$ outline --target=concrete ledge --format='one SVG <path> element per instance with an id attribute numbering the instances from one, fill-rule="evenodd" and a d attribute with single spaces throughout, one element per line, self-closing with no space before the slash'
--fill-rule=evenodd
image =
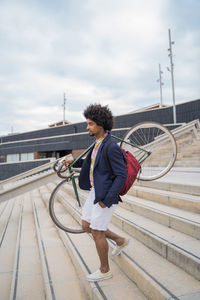
<path id="1" fill-rule="evenodd" d="M 138 185 L 134 187 L 129 191 L 128 195 L 137 196 L 135 197 L 141 198 L 174 207 L 179 208 L 183 210 L 189 211 L 197 213 L 200 213 L 200 196 L 198 195 L 185 194 L 182 192 L 175 192 L 170 190 L 170 186 L 165 184 L 161 184 L 157 184 L 155 189 L 153 185 Z M 200 190 L 198 186 L 198 188 L 196 191 Z M 164 189 L 162 189 L 163 185 L 164 185 Z M 167 187 L 169 187 L 169 190 L 167 190 Z M 180 185 L 179 188 L 181 189 Z"/>
<path id="2" fill-rule="evenodd" d="M 56 180 L 57 176 L 57 175 L 52 169 L 49 173 L 45 173 L 32 178 L 30 177 L 25 183 L 23 180 L 17 185 L 10 188 L 6 190 L 0 190 L 0 203 L 4 201 L 6 201 L 12 198 L 23 194 L 30 191 L 31 190 L 39 187 L 50 182 L 51 181 Z"/>
<path id="3" fill-rule="evenodd" d="M 182 268 L 197 279 L 200 280 L 200 258 L 191 253 L 186 249 L 180 247 L 178 244 L 170 242 L 166 234 L 165 239 L 159 235 L 159 233 L 155 234 L 148 229 L 148 224 L 144 224 L 143 228 L 123 217 L 118 214 L 114 214 L 112 218 L 112 223 L 131 236 L 135 238 L 149 248 L 153 250 L 164 258 L 172 262 L 179 267 Z M 133 219 L 134 221 L 134 216 Z M 199 244 L 200 246 L 200 241 Z"/>
<path id="4" fill-rule="evenodd" d="M 195 238 L 200 239 L 200 218 L 197 213 L 187 212 L 183 211 L 183 210 L 171 207 L 167 207 L 166 205 L 161 204 L 139 198 L 127 196 L 123 199 L 123 203 L 120 203 L 119 206 L 127 210 L 150 219 L 168 227 L 172 228 L 178 231 L 186 234 Z"/>

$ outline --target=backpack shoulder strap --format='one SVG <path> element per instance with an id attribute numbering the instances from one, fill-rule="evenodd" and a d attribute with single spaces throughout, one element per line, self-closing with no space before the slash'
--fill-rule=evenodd
<path id="1" fill-rule="evenodd" d="M 106 162 L 110 175 L 111 179 L 114 180 L 115 176 L 112 169 L 110 161 L 108 157 L 108 146 L 115 141 L 111 140 L 110 140 L 105 144 L 104 149 L 104 155 Z"/>

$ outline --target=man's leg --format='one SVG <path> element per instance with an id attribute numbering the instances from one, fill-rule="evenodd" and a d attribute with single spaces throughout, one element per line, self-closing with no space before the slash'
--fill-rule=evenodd
<path id="1" fill-rule="evenodd" d="M 108 229 L 105 231 L 104 231 L 106 238 L 108 238 L 112 240 L 119 246 L 123 245 L 125 241 L 125 238 L 122 237 L 116 234 Z M 91 233 L 90 223 L 84 220 L 82 220 L 82 226 L 83 230 L 84 230 L 89 233 Z"/>
<path id="2" fill-rule="evenodd" d="M 84 220 L 82 220 L 82 229 L 87 232 L 90 233 L 91 233 L 90 223 Z"/>
<path id="3" fill-rule="evenodd" d="M 95 194 L 94 189 L 92 189 L 89 194 L 83 209 L 82 218 L 82 227 L 86 232 L 91 233 L 90 222 L 93 211 L 94 205 L 93 203 L 95 198 Z M 121 246 L 125 241 L 125 238 L 122 237 L 116 234 L 108 229 L 104 230 L 106 238 L 108 238 L 114 241 L 117 245 L 117 246 Z M 98 209 L 98 205 L 96 205 L 97 207 Z M 102 211 L 104 210 L 103 208 Z M 100 207 L 99 209 L 101 209 Z M 101 232 L 101 229 L 100 230 Z"/>
<path id="4" fill-rule="evenodd" d="M 108 244 L 106 238 L 105 231 L 91 230 L 90 225 L 91 224 L 84 220 L 82 220 L 82 227 L 86 232 L 91 233 L 94 239 L 97 251 L 100 261 L 100 269 L 102 273 L 106 273 L 109 271 L 108 252 Z"/>
<path id="5" fill-rule="evenodd" d="M 100 261 L 100 269 L 102 273 L 105 273 L 109 271 L 108 251 L 108 243 L 106 239 L 107 238 L 108 238 L 116 242 L 117 245 L 120 246 L 124 244 L 125 240 L 126 239 L 122 237 L 107 229 L 106 231 L 92 230 L 91 231 L 90 225 L 91 224 L 86 221 L 82 220 L 82 227 L 86 232 L 91 233 L 92 233 L 95 243 L 97 251 Z"/>
<path id="6" fill-rule="evenodd" d="M 107 229 L 105 233 L 107 239 L 108 238 L 112 240 L 119 246 L 123 245 L 125 241 L 125 238 L 122 237 L 116 234 L 108 229 Z"/>
<path id="7" fill-rule="evenodd" d="M 102 273 L 106 273 L 108 272 L 110 268 L 109 269 L 108 254 L 108 243 L 106 239 L 105 231 L 93 230 L 91 230 L 95 243 L 97 251 L 100 261 L 100 269 Z"/>

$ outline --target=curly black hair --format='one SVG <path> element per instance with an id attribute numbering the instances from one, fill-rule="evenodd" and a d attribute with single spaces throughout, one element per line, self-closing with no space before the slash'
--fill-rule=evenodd
<path id="1" fill-rule="evenodd" d="M 83 113 L 86 119 L 90 119 L 96 123 L 98 125 L 103 127 L 105 131 L 110 131 L 113 127 L 113 117 L 112 113 L 108 107 L 109 106 L 102 106 L 99 104 L 90 104 L 84 111 L 84 113 Z"/>

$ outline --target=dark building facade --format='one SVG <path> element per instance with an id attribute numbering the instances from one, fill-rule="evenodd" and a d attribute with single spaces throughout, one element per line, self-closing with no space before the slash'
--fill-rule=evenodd
<path id="1" fill-rule="evenodd" d="M 0 181 L 46 162 L 44 159 L 53 158 L 58 158 L 75 151 L 75 150 L 87 148 L 93 140 L 86 131 L 86 123 L 82 122 L 55 127 L 51 127 L 45 129 L 0 137 Z M 114 119 L 114 134 L 117 136 L 123 137 L 126 131 L 124 128 L 128 128 L 138 123 L 145 121 L 151 121 L 158 122 L 162 124 L 173 124 L 173 106 L 168 107 L 149 109 L 117 116 Z M 186 123 L 196 119 L 200 119 L 200 99 L 176 105 L 177 123 Z M 9 172 L 5 171 L 9 169 Z"/>

